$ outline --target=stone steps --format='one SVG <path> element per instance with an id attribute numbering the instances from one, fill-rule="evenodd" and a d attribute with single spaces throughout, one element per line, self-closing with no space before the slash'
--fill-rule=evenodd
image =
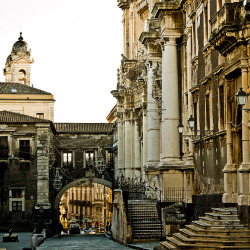
<path id="1" fill-rule="evenodd" d="M 163 249 L 250 249 L 250 231 L 243 225 L 241 225 L 237 215 L 237 210 L 234 208 L 214 208 L 211 213 L 206 213 L 204 217 L 200 217 L 198 221 L 193 221 L 191 225 L 186 225 L 185 229 L 180 229 L 178 233 L 173 234 L 172 237 L 168 237 L 166 241 L 160 243 Z"/>
<path id="2" fill-rule="evenodd" d="M 164 235 L 163 227 L 161 227 L 161 222 L 159 221 L 157 207 L 156 208 L 157 203 L 153 201 L 142 200 L 138 201 L 137 199 L 136 201 L 130 200 L 132 201 L 128 201 L 128 209 L 129 217 L 131 222 L 132 230 L 132 235 L 133 239 L 142 239 L 155 238 L 159 239 L 162 235 Z M 162 233 L 161 235 L 161 231 L 162 229 Z"/>
<path id="3" fill-rule="evenodd" d="M 212 212 L 210 213 L 205 213 L 206 216 L 213 219 L 220 220 L 220 219 L 225 220 L 230 219 L 228 220 L 233 220 L 238 219 L 238 215 L 237 214 L 235 215 L 236 214 L 230 215 L 223 215 L 223 214 L 221 215 L 217 213 L 212 213 Z"/>
<path id="4" fill-rule="evenodd" d="M 243 230 L 237 229 L 227 229 L 218 232 L 218 230 L 203 229 L 198 227 L 193 224 L 189 225 L 186 225 L 187 230 L 188 229 L 194 233 L 198 235 L 202 234 L 217 235 L 220 233 L 220 235 L 225 235 L 223 236 L 230 235 L 234 235 L 240 233 L 242 235 L 249 235 L 250 231 L 245 228 L 241 229 Z"/>
<path id="5" fill-rule="evenodd" d="M 190 230 L 186 229 L 188 228 L 184 228 L 179 230 L 182 234 L 188 238 L 193 239 L 215 239 L 221 241 L 222 239 L 225 240 L 231 241 L 238 240 L 238 230 L 233 233 L 232 233 L 228 235 L 228 233 L 218 235 L 218 232 L 215 233 L 217 234 L 200 234 L 194 233 Z M 249 236 L 250 232 L 248 232 L 244 235 L 241 235 L 241 238 L 243 238 L 250 242 L 250 240 Z"/>
<path id="6" fill-rule="evenodd" d="M 200 217 L 199 220 L 206 223 L 210 224 L 221 225 L 238 225 L 240 224 L 240 220 L 233 220 L 229 219 L 231 220 L 214 219 L 207 216 L 208 217 Z"/>

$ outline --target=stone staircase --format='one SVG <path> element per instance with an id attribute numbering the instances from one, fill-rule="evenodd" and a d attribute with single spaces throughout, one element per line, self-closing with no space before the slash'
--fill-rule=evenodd
<path id="1" fill-rule="evenodd" d="M 180 229 L 178 233 L 173 234 L 173 236 L 167 238 L 167 241 L 161 242 L 161 248 L 166 249 L 211 249 L 250 249 L 250 231 L 248 228 L 241 224 L 237 214 L 237 208 L 212 208 L 212 212 L 206 213 L 204 217 L 200 217 L 198 221 L 193 221 L 191 225 L 186 225 L 186 228 Z"/>
<path id="2" fill-rule="evenodd" d="M 164 231 L 160 221 L 158 217 L 157 206 L 157 202 L 149 200 L 129 200 L 128 203 L 128 213 L 130 220 L 132 228 L 132 236 L 133 240 L 139 239 L 140 240 L 144 239 L 151 240 L 159 240 L 161 237 L 161 229 L 162 231 L 162 236 L 164 235 Z"/>

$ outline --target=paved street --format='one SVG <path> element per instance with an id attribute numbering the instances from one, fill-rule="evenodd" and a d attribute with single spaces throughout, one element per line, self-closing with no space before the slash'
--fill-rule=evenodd
<path id="1" fill-rule="evenodd" d="M 59 239 L 56 237 L 49 238 L 41 245 L 36 249 L 39 250 L 91 250 L 114 250 L 112 249 L 119 250 L 126 249 L 126 250 L 130 249 L 115 242 L 111 240 L 103 235 L 64 235 Z"/>
<path id="2" fill-rule="evenodd" d="M 2 242 L 2 238 L 4 235 L 4 233 L 1 233 L 0 236 L 1 237 L 0 242 L 0 249 L 3 248 L 3 249 L 12 250 L 22 250 L 24 248 L 30 248 L 31 244 L 31 238 L 32 234 L 31 232 L 27 233 L 23 233 L 15 232 L 12 234 L 18 234 L 18 237 L 19 241 L 17 242 Z"/>

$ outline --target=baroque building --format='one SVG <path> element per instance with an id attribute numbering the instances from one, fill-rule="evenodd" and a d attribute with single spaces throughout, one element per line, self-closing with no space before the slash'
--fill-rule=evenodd
<path id="1" fill-rule="evenodd" d="M 249 133 L 249 17 L 249 1 L 196 0 L 117 0 L 119 8 L 123 10 L 122 22 L 123 26 L 123 52 L 120 67 L 117 74 L 117 88 L 110 93 L 117 99 L 117 155 L 116 176 L 136 179 L 140 178 L 147 182 L 148 186 L 158 186 L 162 193 L 162 199 L 166 198 L 168 188 L 183 188 L 186 203 L 192 203 L 192 195 L 204 195 L 223 194 L 221 201 L 225 204 L 237 205 L 242 219 L 247 224 L 247 212 L 250 206 L 250 191 L 249 186 L 250 166 Z M 246 103 L 243 108 L 237 102 L 236 97 L 239 93 L 240 87 L 245 92 Z"/>

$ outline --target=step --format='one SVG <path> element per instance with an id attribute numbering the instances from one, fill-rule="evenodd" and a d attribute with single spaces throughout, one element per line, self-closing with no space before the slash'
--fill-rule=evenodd
<path id="1" fill-rule="evenodd" d="M 219 220 L 208 217 L 199 217 L 199 221 L 200 221 L 213 225 L 238 225 L 240 224 L 240 220 L 239 219 L 235 220 L 237 219 L 233 220 Z"/>
<path id="2" fill-rule="evenodd" d="M 248 240 L 238 240 L 240 239 L 234 240 L 225 240 L 224 238 L 217 240 L 219 239 L 212 239 L 208 237 L 203 239 L 191 239 L 186 237 L 180 233 L 176 233 L 172 236 L 176 238 L 181 242 L 187 244 L 197 244 L 207 246 L 207 245 L 220 246 L 242 246 L 249 245 L 250 243 L 250 239 Z"/>
<path id="3" fill-rule="evenodd" d="M 229 208 L 212 208 L 212 212 L 215 213 L 221 214 L 224 215 L 233 215 L 231 214 L 236 215 L 237 213 L 237 208 L 231 207 Z"/>
<path id="4" fill-rule="evenodd" d="M 216 230 L 227 229 L 240 229 L 244 228 L 244 225 L 238 224 L 240 225 L 236 224 L 224 225 L 218 224 L 220 225 L 214 224 L 212 225 L 208 223 L 201 221 L 193 221 L 192 223 L 196 226 L 200 227 L 204 229 L 209 229 L 213 230 L 212 229 Z"/>
<path id="5" fill-rule="evenodd" d="M 238 219 L 238 215 L 236 214 L 225 215 L 216 213 L 209 212 L 211 213 L 205 213 L 205 214 L 207 217 L 219 220 L 233 220 L 237 219 L 236 220 Z"/>
<path id="6" fill-rule="evenodd" d="M 179 247 L 184 247 L 188 245 L 180 241 L 174 237 L 170 237 L 166 239 L 169 241 L 167 242 L 171 242 L 169 243 L 173 245 L 173 246 L 178 248 Z"/>
<path id="7" fill-rule="evenodd" d="M 132 233 L 133 240 L 135 238 L 147 239 L 149 238 L 153 239 L 151 238 L 156 238 L 160 239 L 162 235 L 163 236 L 165 235 L 163 234 L 161 235 L 160 233 L 156 233 L 144 232 L 135 232 L 137 233 Z"/>
<path id="8" fill-rule="evenodd" d="M 185 227 L 190 230 L 194 233 L 198 234 L 198 235 L 202 234 L 203 235 L 225 235 L 232 236 L 236 234 L 241 234 L 243 236 L 249 236 L 250 234 L 250 230 L 249 230 L 245 227 L 241 229 L 223 229 L 223 231 L 221 231 L 210 229 L 206 229 L 200 228 L 200 227 L 193 224 L 189 225 L 186 225 Z"/>
<path id="9" fill-rule="evenodd" d="M 239 235 L 239 233 L 237 232 L 234 233 L 234 235 L 220 234 L 219 236 L 218 231 L 216 235 L 210 234 L 200 234 L 194 233 L 190 230 L 186 228 L 178 230 L 186 237 L 192 239 L 210 239 L 219 240 L 232 241 L 236 240 L 236 241 L 240 239 L 243 241 L 250 242 L 249 234 L 245 235 Z"/>
<path id="10" fill-rule="evenodd" d="M 164 249 L 176 249 L 176 247 L 169 242 L 167 241 L 162 241 L 164 242 L 160 242 L 161 247 Z"/>

